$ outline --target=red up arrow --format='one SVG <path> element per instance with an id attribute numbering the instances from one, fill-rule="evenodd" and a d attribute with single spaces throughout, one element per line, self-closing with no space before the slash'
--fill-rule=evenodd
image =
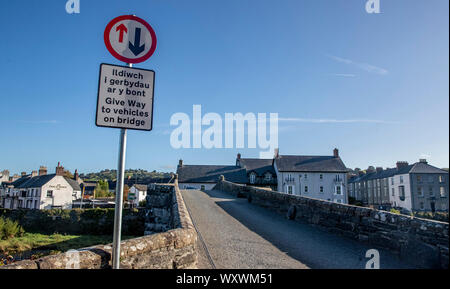
<path id="1" fill-rule="evenodd" d="M 125 25 L 123 23 L 119 25 L 116 29 L 116 31 L 120 31 L 119 38 L 119 42 L 121 43 L 123 42 L 123 38 L 124 32 L 127 33 L 127 29 Z"/>

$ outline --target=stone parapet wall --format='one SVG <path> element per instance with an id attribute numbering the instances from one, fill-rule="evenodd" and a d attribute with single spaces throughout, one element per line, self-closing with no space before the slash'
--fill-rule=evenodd
<path id="1" fill-rule="evenodd" d="M 386 248 L 398 254 L 403 259 L 421 268 L 448 268 L 449 260 L 449 223 L 421 219 L 405 215 L 400 215 L 368 208 L 342 204 L 266 190 L 232 183 L 221 178 L 214 189 L 227 192 L 238 197 L 245 197 L 251 203 L 268 209 L 285 216 L 289 219 L 299 222 L 317 225 L 332 232 L 370 244 L 376 247 Z"/>
<path id="2" fill-rule="evenodd" d="M 177 183 L 171 184 L 151 186 L 149 192 L 147 200 L 148 206 L 146 229 L 147 236 L 121 241 L 121 268 L 130 269 L 179 269 L 196 268 L 197 262 L 197 253 L 196 249 L 197 235 L 179 190 Z M 109 269 L 112 265 L 111 258 L 112 244 L 96 246 L 44 257 L 37 260 L 26 260 L 14 263 L 0 268 L 7 269 L 62 269 L 69 268 L 92 269 Z M 159 204 L 156 211 L 152 209 L 151 204 Z M 161 221 L 162 226 L 155 226 Z M 168 230 L 163 232 L 163 228 Z"/>

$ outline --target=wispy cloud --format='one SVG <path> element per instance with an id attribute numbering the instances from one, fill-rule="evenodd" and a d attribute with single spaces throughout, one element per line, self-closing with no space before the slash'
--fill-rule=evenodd
<path id="1" fill-rule="evenodd" d="M 337 73 L 333 73 L 328 75 L 339 77 L 348 77 L 352 78 L 357 76 L 354 74 L 349 74 Z"/>
<path id="2" fill-rule="evenodd" d="M 310 123 L 367 123 L 388 124 L 395 124 L 399 122 L 382 120 L 370 119 L 341 119 L 309 118 L 279 118 L 279 121 L 289 122 Z"/>
<path id="3" fill-rule="evenodd" d="M 339 57 L 332 55 L 326 55 L 330 58 L 338 62 L 353 66 L 363 70 L 370 73 L 376 73 L 374 74 L 384 75 L 388 74 L 388 70 L 370 64 L 359 62 L 354 61 L 352 60 Z"/>
<path id="4" fill-rule="evenodd" d="M 23 121 L 18 121 L 22 123 L 33 124 L 56 124 L 61 123 L 60 121 L 56 120 L 21 120 Z"/>

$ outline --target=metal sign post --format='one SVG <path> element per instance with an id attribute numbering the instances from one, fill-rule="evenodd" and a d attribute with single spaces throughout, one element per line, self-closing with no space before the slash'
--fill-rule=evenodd
<path id="1" fill-rule="evenodd" d="M 107 26 L 104 33 L 105 45 L 110 53 L 119 60 L 128 63 L 128 67 L 108 64 L 101 64 L 97 102 L 96 125 L 102 127 L 120 128 L 120 138 L 115 203 L 112 261 L 113 269 L 120 269 L 120 254 L 125 167 L 127 135 L 127 129 L 151 131 L 153 126 L 153 97 L 155 72 L 151 70 L 132 68 L 133 64 L 145 61 L 153 54 L 156 48 L 156 36 L 152 27 L 145 21 L 133 15 L 125 15 L 114 18 Z"/>
<path id="2" fill-rule="evenodd" d="M 122 216 L 123 196 L 125 165 L 126 144 L 127 138 L 127 129 L 120 129 L 120 140 L 119 153 L 118 168 L 116 184 L 116 195 L 115 208 L 113 240 L 113 251 L 112 253 L 113 269 L 120 269 L 120 246 L 121 238 Z"/>

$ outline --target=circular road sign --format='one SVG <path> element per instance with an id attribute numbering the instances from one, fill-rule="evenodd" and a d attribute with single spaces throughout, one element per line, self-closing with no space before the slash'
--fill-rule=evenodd
<path id="1" fill-rule="evenodd" d="M 127 63 L 139 63 L 148 59 L 155 51 L 157 42 L 155 33 L 151 26 L 147 22 L 140 18 L 133 15 L 124 15 L 115 18 L 108 24 L 104 32 L 104 38 L 105 44 L 109 52 L 116 58 Z"/>

